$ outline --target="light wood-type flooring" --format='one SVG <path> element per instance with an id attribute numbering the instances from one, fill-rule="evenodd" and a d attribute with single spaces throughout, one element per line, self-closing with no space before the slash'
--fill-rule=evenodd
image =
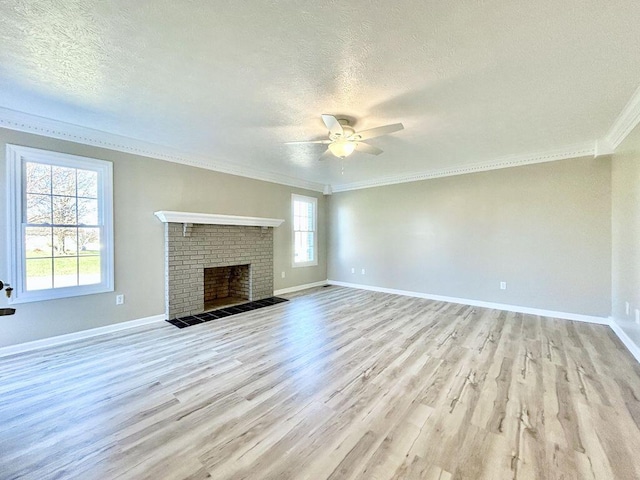
<path id="1" fill-rule="evenodd" d="M 640 479 L 640 368 L 608 327 L 330 286 L 292 295 L 290 302 L 182 329 L 164 322 L 42 350 L 0 359 L 0 478 L 55 479 L 369 479 Z"/>

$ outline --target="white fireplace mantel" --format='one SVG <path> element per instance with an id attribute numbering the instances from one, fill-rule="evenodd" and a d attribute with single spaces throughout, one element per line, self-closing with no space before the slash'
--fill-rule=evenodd
<path id="1" fill-rule="evenodd" d="M 235 216 L 231 215 L 213 214 L 187 212 L 167 211 L 157 211 L 153 213 L 164 223 L 201 224 L 234 225 L 245 226 L 278 227 L 283 223 L 285 219 L 280 219 L 257 217 Z"/>

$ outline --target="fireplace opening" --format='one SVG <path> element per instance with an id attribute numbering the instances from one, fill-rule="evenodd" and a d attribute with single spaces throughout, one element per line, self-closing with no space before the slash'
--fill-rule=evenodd
<path id="1" fill-rule="evenodd" d="M 220 267 L 204 268 L 204 311 L 245 302 L 251 300 L 250 295 L 250 264 Z"/>

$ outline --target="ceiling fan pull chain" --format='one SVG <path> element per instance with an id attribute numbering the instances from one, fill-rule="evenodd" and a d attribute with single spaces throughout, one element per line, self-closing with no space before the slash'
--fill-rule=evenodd
<path id="1" fill-rule="evenodd" d="M 344 175 L 344 158 L 342 158 L 341 161 L 341 175 Z"/>

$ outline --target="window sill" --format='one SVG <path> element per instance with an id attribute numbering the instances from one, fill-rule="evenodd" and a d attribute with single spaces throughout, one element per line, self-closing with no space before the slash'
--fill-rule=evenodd
<path id="1" fill-rule="evenodd" d="M 312 262 L 296 263 L 295 262 L 292 264 L 292 268 L 308 267 L 313 266 L 317 266 L 318 264 L 317 260 Z"/>
<path id="2" fill-rule="evenodd" d="M 18 294 L 13 298 L 9 300 L 8 304 L 17 304 L 35 302 L 76 297 L 94 294 L 113 292 L 114 288 L 111 286 L 105 286 L 103 283 L 98 285 L 92 285 L 84 287 L 72 287 L 37 291 L 25 292 Z"/>

